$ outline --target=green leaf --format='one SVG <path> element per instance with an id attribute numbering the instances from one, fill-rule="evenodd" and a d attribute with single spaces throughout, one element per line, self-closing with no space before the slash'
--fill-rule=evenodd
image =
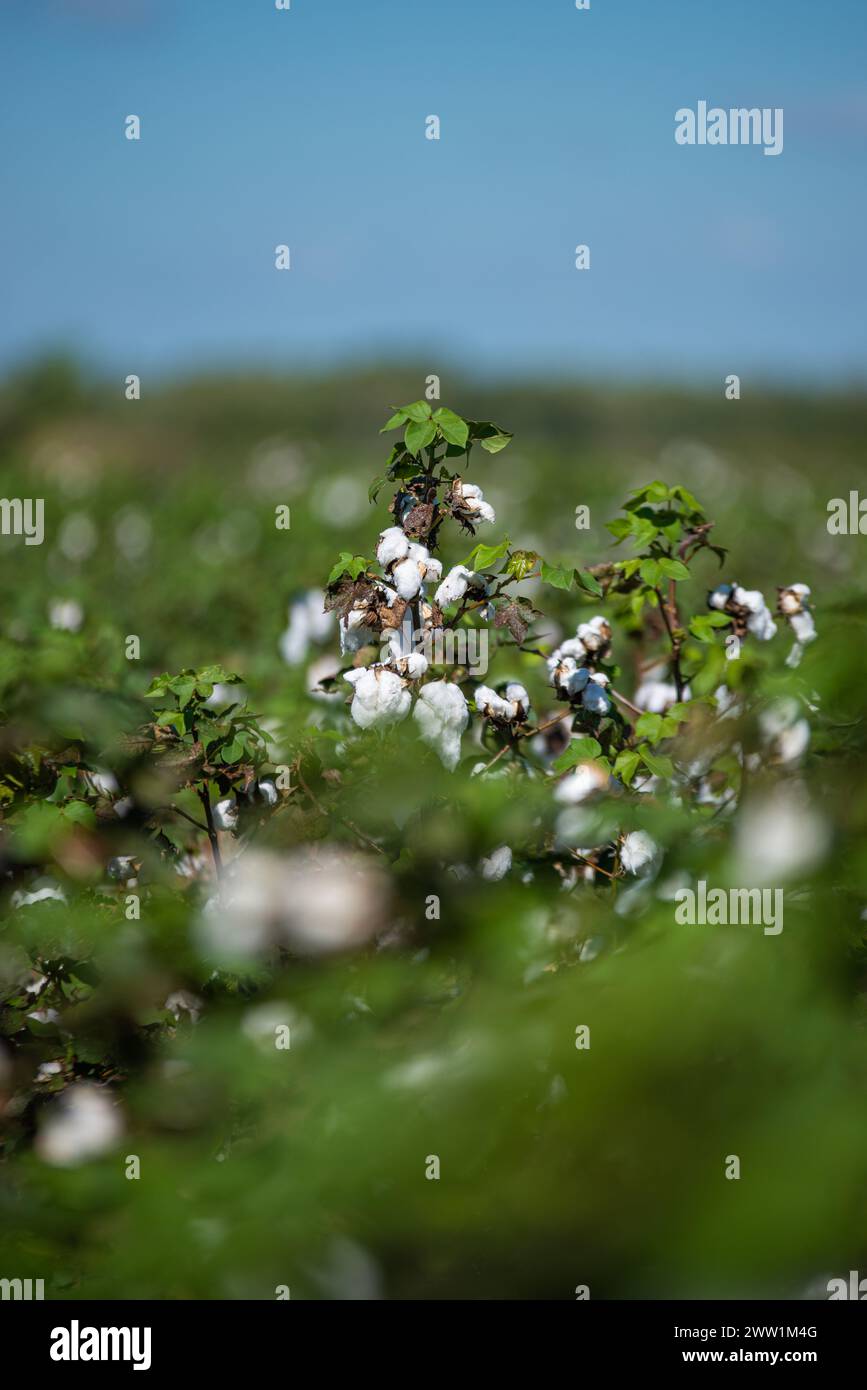
<path id="1" fill-rule="evenodd" d="M 614 775 L 622 780 L 626 785 L 630 785 L 640 762 L 639 754 L 635 750 L 625 749 L 618 754 L 614 766 Z"/>
<path id="2" fill-rule="evenodd" d="M 422 423 L 428 420 L 431 416 L 431 408 L 429 403 L 424 400 L 419 400 L 401 408 L 399 412 L 408 420 L 415 423 Z"/>
<path id="3" fill-rule="evenodd" d="M 408 417 L 404 409 L 398 409 L 389 419 L 379 432 L 382 433 L 386 432 L 404 424 Z"/>
<path id="4" fill-rule="evenodd" d="M 382 487 L 389 479 L 388 473 L 383 473 L 373 480 L 368 490 L 368 499 L 371 504 L 375 502 L 379 492 Z"/>
<path id="5" fill-rule="evenodd" d="M 364 557 L 354 556 L 349 552 L 341 552 L 327 579 L 327 586 L 331 585 L 345 573 L 355 580 L 367 567 L 368 562 Z"/>
<path id="6" fill-rule="evenodd" d="M 694 496 L 684 487 L 679 485 L 672 488 L 672 496 L 679 498 L 691 511 L 696 512 L 703 515 L 703 508 Z"/>
<path id="7" fill-rule="evenodd" d="M 691 619 L 689 626 L 690 633 L 701 642 L 706 644 L 714 642 L 714 630 L 731 624 L 731 616 L 717 612 L 710 613 L 697 615 Z"/>
<path id="8" fill-rule="evenodd" d="M 553 769 L 557 772 L 564 772 L 575 766 L 577 763 L 598 758 L 602 752 L 601 746 L 596 739 L 589 737 L 581 737 L 572 740 L 566 749 L 553 763 Z"/>
<path id="9" fill-rule="evenodd" d="M 652 588 L 656 587 L 660 579 L 660 567 L 658 562 L 650 557 L 641 562 L 639 569 L 641 577 L 645 584 Z"/>
<path id="10" fill-rule="evenodd" d="M 224 763 L 234 763 L 239 761 L 244 755 L 246 750 L 244 740 L 237 735 L 230 743 L 221 750 L 220 757 Z"/>
<path id="11" fill-rule="evenodd" d="M 513 437 L 512 433 L 504 430 L 491 422 L 468 422 L 470 435 L 473 439 L 478 439 L 484 449 L 493 454 L 497 453 L 507 446 Z"/>
<path id="12" fill-rule="evenodd" d="M 533 571 L 540 558 L 536 551 L 526 550 L 513 550 L 505 569 L 505 573 L 513 576 L 519 580 L 523 579 Z"/>
<path id="13" fill-rule="evenodd" d="M 440 431 L 447 442 L 463 450 L 466 445 L 469 435 L 469 426 L 461 417 L 446 407 L 440 407 L 433 415 L 433 419 L 439 427 Z"/>
<path id="14" fill-rule="evenodd" d="M 468 568 L 473 568 L 479 570 L 484 570 L 507 554 L 510 548 L 511 541 L 507 538 L 501 542 L 495 545 L 478 544 L 463 563 Z"/>
<path id="15" fill-rule="evenodd" d="M 588 571 L 582 571 L 576 568 L 574 572 L 575 579 L 580 588 L 594 596 L 599 597 L 603 597 L 603 591 L 601 586 L 595 577 Z"/>
<path id="16" fill-rule="evenodd" d="M 636 722 L 635 729 L 636 734 L 646 738 L 655 744 L 659 739 L 663 721 L 662 716 L 657 713 L 644 712 Z"/>
<path id="17" fill-rule="evenodd" d="M 433 441 L 436 435 L 436 426 L 430 418 L 422 421 L 412 421 L 407 425 L 405 437 L 405 444 L 408 451 L 416 455 Z"/>
<path id="18" fill-rule="evenodd" d="M 666 557 L 659 560 L 659 566 L 663 574 L 667 577 L 676 581 L 684 580 L 690 578 L 690 572 L 686 565 L 680 561 L 676 559 Z"/>
<path id="19" fill-rule="evenodd" d="M 659 754 L 651 753 L 644 744 L 639 751 L 642 760 L 648 768 L 654 775 L 665 778 L 672 778 L 674 771 L 673 763 L 670 758 Z"/>
<path id="20" fill-rule="evenodd" d="M 174 727 L 179 734 L 185 733 L 185 723 L 183 711 L 166 709 L 155 714 L 154 719 L 156 724 L 163 727 Z"/>
<path id="21" fill-rule="evenodd" d="M 573 583 L 574 571 L 563 567 L 549 565 L 543 560 L 541 564 L 541 576 L 543 581 L 553 587 L 568 591 Z"/>

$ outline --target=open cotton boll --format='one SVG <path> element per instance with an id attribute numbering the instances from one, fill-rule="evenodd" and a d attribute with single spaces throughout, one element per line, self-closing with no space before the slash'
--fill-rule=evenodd
<path id="1" fill-rule="evenodd" d="M 435 681 L 427 684 L 421 688 L 413 714 L 420 728 L 421 736 L 438 754 L 444 766 L 453 772 L 460 759 L 461 737 L 469 721 L 469 712 L 466 700 L 457 685 L 444 681 Z"/>
<path id="2" fill-rule="evenodd" d="M 584 647 L 587 653 L 591 655 L 599 655 L 610 646 L 612 631 L 610 625 L 605 617 L 600 614 L 586 622 L 578 625 L 577 632 L 577 637 Z"/>
<path id="3" fill-rule="evenodd" d="M 475 707 L 484 717 L 511 723 L 519 718 L 520 710 L 519 702 L 501 695 L 487 686 L 478 686 L 475 692 Z M 514 687 L 523 693 L 524 700 L 528 698 L 525 690 L 521 687 Z"/>
<path id="4" fill-rule="evenodd" d="M 48 901 L 56 901 L 66 905 L 66 896 L 62 889 L 55 881 L 46 878 L 37 880 L 30 891 L 17 890 L 11 894 L 10 904 L 13 909 L 29 906 Z"/>
<path id="5" fill-rule="evenodd" d="M 620 859 L 623 867 L 629 874 L 638 875 L 648 870 L 653 864 L 659 853 L 658 847 L 649 834 L 645 831 L 638 830 L 629 833 L 624 837 L 620 850 Z"/>
<path id="6" fill-rule="evenodd" d="M 527 690 L 519 683 L 511 683 L 506 686 L 505 693 L 505 700 L 511 707 L 510 720 L 526 719 L 530 708 L 530 700 Z"/>
<path id="7" fill-rule="evenodd" d="M 381 666 L 346 673 L 345 679 L 355 686 L 350 712 L 353 719 L 361 728 L 382 727 L 399 722 L 408 714 L 411 703 L 411 695 L 401 677 Z"/>
<path id="8" fill-rule="evenodd" d="M 238 806 L 234 798 L 230 797 L 218 801 L 213 809 L 213 817 L 216 828 L 223 831 L 232 831 L 236 828 L 238 821 Z"/>
<path id="9" fill-rule="evenodd" d="M 288 624 L 280 639 L 279 646 L 282 658 L 288 665 L 299 665 L 305 660 L 311 644 L 323 642 L 330 637 L 334 615 L 324 609 L 324 595 L 321 590 L 311 589 L 291 602 L 288 609 Z"/>
<path id="10" fill-rule="evenodd" d="M 380 534 L 376 552 L 377 561 L 384 568 L 393 563 L 407 557 L 410 548 L 408 539 L 402 528 L 396 526 L 387 528 Z"/>
<path id="11" fill-rule="evenodd" d="M 804 788 L 792 785 L 790 780 L 770 791 L 753 796 L 743 805 L 737 825 L 734 882 L 747 886 L 775 885 L 793 875 L 806 876 L 826 854 L 830 838 L 828 824 L 811 803 Z"/>
<path id="12" fill-rule="evenodd" d="M 456 516 L 475 522 L 482 520 L 495 522 L 495 513 L 490 504 L 484 501 L 481 488 L 474 484 L 463 482 L 456 478 L 452 485 L 452 505 Z"/>
<path id="13" fill-rule="evenodd" d="M 400 597 L 409 601 L 419 593 L 422 581 L 417 560 L 408 557 L 397 564 L 393 571 L 393 578 L 395 586 Z"/>
<path id="14" fill-rule="evenodd" d="M 87 1082 L 80 1082 L 71 1086 L 47 1107 L 37 1135 L 35 1146 L 38 1157 L 44 1162 L 56 1167 L 68 1167 L 96 1158 L 113 1148 L 123 1131 L 120 1113 L 105 1090 Z"/>
<path id="15" fill-rule="evenodd" d="M 734 592 L 734 586 L 727 584 L 720 584 L 714 590 L 709 593 L 707 601 L 710 608 L 717 611 L 725 610 Z"/>
<path id="16" fill-rule="evenodd" d="M 367 605 L 357 601 L 340 621 L 339 628 L 341 655 L 352 654 L 364 646 L 372 644 L 376 641 L 376 635 L 372 628 L 368 626 L 369 609 Z"/>
<path id="17" fill-rule="evenodd" d="M 759 591 L 748 591 L 737 585 L 733 593 L 733 600 L 740 607 L 746 609 L 749 614 L 747 621 L 747 629 L 760 640 L 770 640 L 775 635 L 777 628 L 772 616 L 766 605 L 763 594 Z"/>
<path id="18" fill-rule="evenodd" d="M 588 761 L 576 765 L 575 770 L 558 782 L 554 794 L 555 800 L 563 804 L 570 805 L 579 804 L 595 793 L 606 789 L 609 782 L 609 775 L 596 763 Z"/>
<path id="19" fill-rule="evenodd" d="M 49 609 L 49 620 L 52 628 L 59 631 L 78 632 L 84 623 L 84 611 L 80 603 L 73 599 L 55 599 L 50 602 Z"/>
<path id="20" fill-rule="evenodd" d="M 493 882 L 502 880 L 510 870 L 512 866 L 513 857 L 511 848 L 507 845 L 502 845 L 480 861 L 479 869 L 483 878 L 488 881 Z"/>
<path id="21" fill-rule="evenodd" d="M 460 564 L 451 569 L 446 577 L 440 584 L 435 593 L 435 600 L 438 605 L 443 606 L 449 603 L 461 600 L 465 595 L 473 576 L 473 572 L 464 565 Z"/>
<path id="22" fill-rule="evenodd" d="M 637 707 L 650 713 L 663 714 L 672 705 L 677 702 L 677 690 L 673 683 L 655 680 L 643 680 L 632 699 Z M 684 692 L 685 699 L 690 697 Z"/>

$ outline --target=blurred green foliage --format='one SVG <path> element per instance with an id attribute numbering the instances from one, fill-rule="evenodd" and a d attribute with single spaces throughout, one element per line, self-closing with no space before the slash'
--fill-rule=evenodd
<path id="1" fill-rule="evenodd" d="M 367 486 L 383 468 L 382 403 L 416 399 L 427 371 L 384 367 L 323 378 L 231 377 L 144 388 L 137 403 L 58 359 L 9 379 L 0 392 L 0 453 L 5 495 L 46 498 L 45 545 L 0 537 L 4 920 L 0 930 L 0 1035 L 7 1036 L 0 1198 L 0 1276 L 46 1278 L 48 1297 L 271 1298 L 282 1284 L 297 1298 L 570 1298 L 581 1283 L 596 1297 L 800 1296 L 815 1280 L 867 1265 L 867 1038 L 865 1034 L 867 858 L 863 685 L 867 608 L 861 538 L 827 535 L 826 502 L 859 486 L 867 401 L 855 393 L 811 398 L 746 392 L 739 403 L 671 390 L 444 380 L 443 396 L 475 419 L 504 420 L 516 437 L 502 456 L 474 458 L 472 473 L 497 509 L 497 532 L 569 569 L 620 557 L 605 527 L 630 489 L 659 476 L 700 496 L 728 553 L 724 571 L 708 552 L 682 587 L 688 612 L 705 612 L 705 592 L 724 577 L 767 590 L 801 581 L 811 585 L 819 634 L 795 672 L 746 648 L 738 679 L 765 699 L 796 695 L 809 711 L 812 739 L 797 776 L 824 837 L 787 883 L 785 928 L 675 926 L 672 902 L 650 886 L 625 907 L 623 889 L 601 878 L 569 889 L 535 848 L 551 799 L 541 780 L 450 776 L 407 727 L 347 748 L 345 710 L 308 694 L 307 665 L 336 647 L 336 634 L 312 641 L 306 661 L 289 667 L 279 651 L 290 599 L 325 582 L 339 552 L 365 557 L 388 518 L 385 493 L 372 507 Z M 327 840 L 354 850 L 387 838 L 392 940 L 327 960 L 292 955 L 228 970 L 210 960 L 196 928 L 208 893 L 207 838 L 189 821 L 202 811 L 191 789 L 154 783 L 138 739 L 154 714 L 144 696 L 155 677 L 213 666 L 239 673 L 257 728 L 256 772 L 292 765 L 312 795 L 283 798 L 272 816 L 249 809 L 241 830 L 277 852 Z M 737 882 L 729 823 L 711 810 L 697 835 L 678 804 L 624 796 L 596 812 L 598 834 L 646 828 L 665 851 L 665 875 Z M 124 1132 L 111 1151 L 75 1167 L 47 1164 L 32 1141 L 72 1078 L 99 1082 L 121 1098 Z M 171 795 L 186 816 L 118 816 L 81 770 L 106 766 L 149 812 Z M 556 704 L 540 661 L 511 649 L 490 676 L 522 679 L 540 717 Z M 455 877 L 444 866 L 476 863 L 506 842 L 533 880 Z M 596 609 L 588 595 L 547 586 L 543 607 L 553 638 Z M 140 919 L 126 916 L 128 884 L 105 869 L 128 856 L 143 884 Z M 13 908 L 12 891 L 33 889 L 47 872 L 66 897 Z M 639 654 L 626 626 L 615 633 L 615 656 L 630 688 Z M 81 605 L 79 631 L 56 630 L 48 616 L 58 599 Z M 708 696 L 722 677 L 723 658 L 700 650 L 693 634 Z M 292 1048 L 278 1051 L 266 1035 L 273 1019 L 290 1024 Z M 196 997 L 200 1018 L 165 1003 L 178 990 Z M 446 563 L 467 559 L 467 538 L 445 539 Z M 34 993 L 30 1019 L 22 971 L 44 981 Z M 183 855 L 205 859 L 182 878 L 172 866 Z M 141 1157 L 141 1178 L 125 1177 L 125 1155 Z M 741 1158 L 741 1180 L 724 1178 L 730 1154 Z M 577 506 L 590 507 L 590 530 L 575 529 Z M 126 659 L 128 635 L 140 637 L 141 660 Z M 578 1026 L 590 1026 L 590 1050 L 575 1048 Z M 440 1181 L 425 1179 L 429 1155 L 440 1158 Z M 288 531 L 273 524 L 279 506 L 292 509 Z"/>

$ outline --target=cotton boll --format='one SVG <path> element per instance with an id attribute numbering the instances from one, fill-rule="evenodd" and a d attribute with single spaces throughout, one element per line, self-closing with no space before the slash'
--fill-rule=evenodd
<path id="1" fill-rule="evenodd" d="M 13 909 L 35 905 L 42 902 L 53 901 L 66 904 L 67 898 L 61 887 L 53 880 L 49 878 L 42 878 L 35 881 L 33 888 L 29 891 L 17 890 L 11 894 L 10 904 Z"/>
<path id="2" fill-rule="evenodd" d="M 647 832 L 641 830 L 628 833 L 624 838 L 620 850 L 620 860 L 623 867 L 629 874 L 638 875 L 648 871 L 656 859 L 659 853 L 659 848 Z"/>
<path id="3" fill-rule="evenodd" d="M 519 719 L 523 721 L 527 718 L 530 708 L 530 700 L 526 690 L 520 683 L 511 683 L 506 686 L 505 693 L 505 700 L 513 708 L 510 717 L 512 721 Z"/>
<path id="4" fill-rule="evenodd" d="M 204 1005 L 201 999 L 189 991 L 181 989 L 170 994 L 165 1001 L 163 1006 L 166 1011 L 172 1014 L 177 1023 L 183 1014 L 188 1015 L 192 1023 L 198 1022 Z"/>
<path id="5" fill-rule="evenodd" d="M 435 681 L 422 686 L 413 714 L 420 728 L 422 739 L 436 750 L 444 766 L 453 772 L 459 761 L 461 749 L 461 738 L 469 719 L 469 712 L 466 700 L 457 685 L 443 681 Z"/>
<path id="6" fill-rule="evenodd" d="M 417 561 L 411 558 L 406 558 L 395 566 L 392 577 L 399 596 L 409 601 L 416 597 L 420 590 L 422 581 Z"/>
<path id="7" fill-rule="evenodd" d="M 326 655 L 319 658 L 308 667 L 305 677 L 305 684 L 307 692 L 310 698 L 319 702 L 334 703 L 343 699 L 340 689 L 320 689 L 321 684 L 327 680 L 335 680 L 339 673 L 340 663 L 335 657 Z"/>
<path id="8" fill-rule="evenodd" d="M 604 689 L 609 679 L 600 673 L 594 673 L 592 679 L 588 679 L 583 688 L 582 695 L 582 704 L 589 712 L 599 715 L 603 715 L 611 709 L 611 702 Z"/>
<path id="9" fill-rule="evenodd" d="M 49 606 L 49 619 L 51 627 L 56 630 L 74 633 L 80 630 L 84 621 L 84 611 L 80 603 L 73 599 L 53 599 Z"/>
<path id="10" fill-rule="evenodd" d="M 755 612 L 751 612 L 747 622 L 748 630 L 760 640 L 765 641 L 770 640 L 776 635 L 777 627 L 769 610 L 764 607 Z"/>
<path id="11" fill-rule="evenodd" d="M 218 801 L 213 809 L 213 817 L 216 828 L 222 831 L 234 831 L 237 827 L 239 811 L 234 796 Z"/>
<path id="12" fill-rule="evenodd" d="M 281 945 L 304 957 L 326 955 L 363 946 L 386 924 L 388 912 L 388 883 L 377 866 L 360 854 L 326 845 L 298 849 L 284 856 L 252 849 L 235 861 L 235 871 L 225 879 L 220 896 L 200 919 L 198 931 L 205 952 L 228 958 L 260 954 Z"/>
<path id="13" fill-rule="evenodd" d="M 612 632 L 608 621 L 600 614 L 588 621 L 579 625 L 577 631 L 577 637 L 589 655 L 594 656 L 600 656 L 610 648 Z"/>
<path id="14" fill-rule="evenodd" d="M 452 485 L 452 492 L 451 497 L 453 510 L 458 519 L 465 519 L 472 522 L 485 521 L 494 522 L 496 518 L 494 511 L 490 504 L 484 501 L 482 491 L 477 485 L 463 482 L 456 478 Z"/>
<path id="15" fill-rule="evenodd" d="M 405 673 L 411 680 L 416 680 L 422 677 L 426 672 L 428 668 L 428 659 L 422 652 L 414 652 L 402 659 L 405 666 Z"/>
<path id="16" fill-rule="evenodd" d="M 128 882 L 136 878 L 138 870 L 138 862 L 134 856 L 117 856 L 108 860 L 107 871 L 109 877 L 116 881 Z"/>
<path id="17" fill-rule="evenodd" d="M 575 769 L 559 781 L 555 789 L 554 796 L 556 801 L 568 805 L 579 804 L 597 792 L 605 790 L 609 783 L 609 775 L 596 763 L 588 761 L 576 765 Z"/>
<path id="18" fill-rule="evenodd" d="M 744 804 L 737 827 L 735 881 L 740 884 L 762 886 L 775 884 L 794 875 L 806 875 L 823 859 L 829 844 L 829 829 L 826 821 L 811 804 L 804 788 L 782 784 L 771 791 L 754 796 Z"/>
<path id="19" fill-rule="evenodd" d="M 258 794 L 261 799 L 267 806 L 275 806 L 280 798 L 275 784 L 271 779 L 264 779 L 257 782 L 257 788 Z"/>
<path id="20" fill-rule="evenodd" d="M 815 622 L 811 612 L 805 610 L 794 614 L 789 619 L 790 625 L 799 643 L 805 645 L 816 638 Z"/>
<path id="21" fill-rule="evenodd" d="M 47 1107 L 35 1143 L 37 1155 L 44 1162 L 56 1167 L 68 1167 L 96 1158 L 112 1149 L 120 1138 L 123 1129 L 120 1113 L 104 1089 L 90 1083 L 81 1082 L 73 1085 Z"/>
<path id="22" fill-rule="evenodd" d="M 507 845 L 502 845 L 493 851 L 489 856 L 481 859 L 479 867 L 482 876 L 486 881 L 493 882 L 502 880 L 511 869 L 513 856 L 511 848 Z"/>
<path id="23" fill-rule="evenodd" d="M 412 696 L 399 675 L 380 666 L 348 673 L 344 678 L 354 685 L 354 694 L 350 710 L 352 718 L 361 728 L 384 727 L 402 720 L 409 711 Z"/>
<path id="24" fill-rule="evenodd" d="M 461 600 L 465 595 L 470 582 L 473 576 L 473 572 L 463 565 L 457 565 L 451 569 L 446 577 L 440 584 L 435 593 L 435 600 L 438 605 L 442 606 Z"/>
<path id="25" fill-rule="evenodd" d="M 367 604 L 357 601 L 344 616 L 339 623 L 340 649 L 342 655 L 352 654 L 365 646 L 372 644 L 376 641 L 376 634 L 368 624 L 370 613 Z"/>
<path id="26" fill-rule="evenodd" d="M 311 644 L 323 642 L 330 637 L 333 621 L 333 614 L 324 610 L 325 597 L 321 590 L 312 589 L 290 603 L 288 611 L 288 625 L 280 639 L 279 646 L 282 658 L 289 665 L 300 665 L 306 658 Z"/>
<path id="27" fill-rule="evenodd" d="M 397 561 L 405 559 L 409 553 L 409 540 L 401 527 L 387 527 L 380 535 L 376 551 L 376 556 L 379 563 L 383 568 Z"/>
<path id="28" fill-rule="evenodd" d="M 678 699 L 676 686 L 669 682 L 654 680 L 643 680 L 639 686 L 633 698 L 633 702 L 638 708 L 651 713 L 664 714 Z"/>
<path id="29" fill-rule="evenodd" d="M 97 768 L 83 774 L 84 781 L 89 788 L 102 797 L 109 798 L 118 792 L 119 786 L 116 777 L 108 770 Z"/>
<path id="30" fill-rule="evenodd" d="M 709 593 L 707 602 L 709 607 L 714 610 L 719 611 L 725 610 L 734 592 L 734 586 L 727 584 L 721 584 Z"/>

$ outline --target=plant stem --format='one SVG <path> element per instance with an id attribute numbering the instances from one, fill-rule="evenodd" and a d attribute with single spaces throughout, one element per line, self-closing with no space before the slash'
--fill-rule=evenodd
<path id="1" fill-rule="evenodd" d="M 684 685 L 680 664 L 681 641 L 675 635 L 675 629 L 679 627 L 679 618 L 676 602 L 676 583 L 673 579 L 669 581 L 669 595 L 666 603 L 659 588 L 655 589 L 659 603 L 660 612 L 670 641 L 672 652 L 672 669 L 678 703 L 682 702 Z"/>
<path id="2" fill-rule="evenodd" d="M 207 787 L 199 787 L 198 794 L 205 812 L 207 832 L 214 861 L 217 878 L 221 880 L 223 871 L 223 867 L 217 832 L 214 822 L 212 809 Z"/>

